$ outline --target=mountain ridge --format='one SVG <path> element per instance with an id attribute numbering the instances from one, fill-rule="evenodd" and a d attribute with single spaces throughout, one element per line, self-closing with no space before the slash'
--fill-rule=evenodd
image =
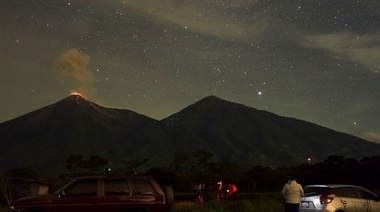
<path id="1" fill-rule="evenodd" d="M 249 164 L 276 165 L 283 163 L 283 165 L 290 165 L 304 162 L 307 158 L 312 157 L 317 160 L 322 160 L 333 154 L 340 154 L 351 157 L 360 157 L 366 154 L 356 154 L 355 149 L 360 149 L 362 144 L 372 146 L 372 143 L 350 135 L 339 132 L 308 122 L 292 118 L 282 117 L 270 112 L 258 110 L 238 103 L 233 103 L 213 97 L 207 97 L 198 102 L 185 108 L 181 111 L 163 120 L 168 125 L 172 127 L 174 131 L 181 132 L 191 131 L 191 136 L 186 135 L 179 133 L 173 133 L 179 135 L 173 138 L 190 144 L 192 139 L 196 138 L 205 142 L 210 149 L 220 148 L 219 153 L 230 154 L 230 158 L 234 160 L 239 160 L 245 166 L 249 166 Z M 346 145 L 355 145 L 354 149 L 340 147 L 345 146 L 344 141 L 350 142 Z M 373 154 L 377 152 L 369 150 L 372 148 L 365 147 Z M 307 133 L 299 132 L 302 130 Z M 207 129 L 207 133 L 203 132 Z"/>
<path id="2" fill-rule="evenodd" d="M 0 152 L 3 156 L 0 160 L 0 167 L 19 167 L 25 164 L 37 170 L 50 169 L 64 169 L 65 159 L 73 154 L 96 155 L 107 159 L 114 164 L 119 164 L 123 161 L 145 159 L 149 159 L 146 168 L 171 165 L 178 154 L 189 153 L 201 149 L 211 152 L 216 161 L 230 160 L 235 161 L 243 167 L 248 168 L 254 165 L 277 166 L 303 164 L 309 156 L 319 162 L 331 155 L 340 155 L 357 158 L 376 155 L 380 149 L 380 145 L 308 122 L 292 118 L 284 117 L 265 111 L 259 110 L 240 104 L 221 99 L 215 96 L 208 96 L 172 115 L 159 121 L 126 109 L 115 109 L 102 107 L 77 95 L 72 95 L 55 103 L 31 112 L 12 120 L 0 124 Z"/>

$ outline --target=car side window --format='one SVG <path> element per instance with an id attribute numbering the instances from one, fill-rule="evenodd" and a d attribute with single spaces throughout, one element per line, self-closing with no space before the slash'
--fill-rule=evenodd
<path id="1" fill-rule="evenodd" d="M 355 191 L 358 197 L 358 198 L 365 199 L 373 200 L 377 200 L 377 199 L 376 195 L 375 195 L 364 189 L 359 188 L 355 188 Z"/>
<path id="2" fill-rule="evenodd" d="M 357 198 L 358 198 L 354 190 L 352 189 L 354 188 L 348 187 L 344 187 L 334 190 L 336 191 L 336 195 L 342 197 Z"/>
<path id="3" fill-rule="evenodd" d="M 132 181 L 133 187 L 133 191 L 135 195 L 151 195 L 155 194 L 154 190 L 153 190 L 152 186 L 149 181 L 150 180 L 142 179 L 135 179 Z"/>
<path id="4" fill-rule="evenodd" d="M 97 196 L 97 179 L 87 179 L 85 180 L 81 180 L 77 182 L 72 186 L 64 191 L 66 197 L 67 196 Z"/>
<path id="5" fill-rule="evenodd" d="M 123 179 L 105 179 L 104 182 L 104 186 L 105 194 L 106 196 L 117 195 L 128 195 L 130 194 L 130 190 L 127 181 Z"/>

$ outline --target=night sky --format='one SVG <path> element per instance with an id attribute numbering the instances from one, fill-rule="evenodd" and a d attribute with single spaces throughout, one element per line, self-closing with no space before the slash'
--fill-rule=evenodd
<path id="1" fill-rule="evenodd" d="M 380 1 L 374 0 L 148 0 L 0 0 L 0 123 L 10 120 L 63 99 L 73 91 L 80 92 L 89 100 L 106 107 L 126 109 L 160 120 L 173 114 L 209 95 L 215 95 L 220 98 L 283 116 L 296 118 L 380 143 Z"/>

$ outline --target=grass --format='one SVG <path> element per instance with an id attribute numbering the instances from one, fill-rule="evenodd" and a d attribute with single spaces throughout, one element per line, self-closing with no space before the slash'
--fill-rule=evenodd
<path id="1" fill-rule="evenodd" d="M 241 200 L 233 202 L 228 202 L 212 201 L 208 203 L 183 202 L 176 203 L 171 211 L 172 212 L 231 212 L 241 211 L 248 212 L 277 212 L 282 211 L 282 207 L 281 202 L 273 199 L 266 200 L 255 201 L 251 200 Z M 8 212 L 8 207 L 0 207 L 0 212 Z"/>
<path id="2" fill-rule="evenodd" d="M 175 204 L 171 212 L 228 212 L 233 211 L 256 212 L 277 212 L 282 211 L 283 203 L 281 198 L 276 195 L 272 194 L 262 194 L 257 197 L 253 199 L 242 199 L 231 202 L 223 202 L 215 200 L 205 203 L 199 203 L 188 201 L 175 203 Z"/>
<path id="3" fill-rule="evenodd" d="M 233 211 L 256 212 L 277 212 L 282 211 L 282 203 L 270 200 L 263 202 L 257 202 L 250 200 L 241 200 L 234 202 L 224 202 L 214 201 L 207 203 L 183 204 L 175 204 L 175 205 L 171 212 L 227 212 Z"/>

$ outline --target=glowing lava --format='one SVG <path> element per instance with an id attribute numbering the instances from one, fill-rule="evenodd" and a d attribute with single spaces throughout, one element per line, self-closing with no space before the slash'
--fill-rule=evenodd
<path id="1" fill-rule="evenodd" d="M 84 97 L 81 93 L 74 91 L 73 91 L 69 94 L 71 95 L 75 95 L 79 96 Z"/>

